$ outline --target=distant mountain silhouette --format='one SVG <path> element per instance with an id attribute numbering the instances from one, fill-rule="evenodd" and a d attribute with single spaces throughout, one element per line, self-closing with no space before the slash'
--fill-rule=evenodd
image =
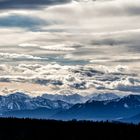
<path id="1" fill-rule="evenodd" d="M 71 95 L 51 95 L 45 94 L 39 97 L 31 97 L 23 93 L 17 92 L 18 93 L 14 93 L 7 96 L 0 96 L 0 113 L 1 117 L 16 117 L 23 118 L 21 117 L 30 118 L 40 118 L 47 119 L 68 120 L 76 119 L 79 120 L 90 120 L 99 121 L 104 120 L 128 122 L 140 122 L 139 116 L 140 112 L 140 95 L 131 95 L 125 96 L 121 98 L 118 96 L 112 93 L 98 94 L 95 95 L 90 97 L 88 101 L 82 102 L 83 100 L 87 100 L 87 97 L 82 96 L 77 94 Z M 77 101 L 81 102 L 83 103 L 77 103 L 73 104 Z M 68 103 L 65 101 L 72 102 L 74 102 L 72 103 Z M 60 100 L 57 100 L 57 96 L 58 98 Z"/>
<path id="2" fill-rule="evenodd" d="M 83 104 L 77 104 L 71 107 L 70 109 L 60 112 L 53 117 L 55 118 L 60 119 L 75 119 L 92 120 L 118 120 L 122 118 L 129 117 L 138 113 L 140 113 L 140 96 L 138 95 L 130 95 L 122 98 L 112 99 L 114 100 L 98 101 L 90 100 Z"/>

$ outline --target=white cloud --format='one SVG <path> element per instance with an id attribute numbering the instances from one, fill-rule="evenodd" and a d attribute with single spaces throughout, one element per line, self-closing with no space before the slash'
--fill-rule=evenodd
<path id="1" fill-rule="evenodd" d="M 27 43 L 23 43 L 18 45 L 20 46 L 18 47 L 35 47 L 47 50 L 54 51 L 73 51 L 76 49 L 73 47 L 76 47 L 80 45 L 80 44 L 71 43 L 59 44 L 52 44 L 47 46 L 43 46 L 36 44 Z"/>
<path id="2" fill-rule="evenodd" d="M 2 59 L 6 60 L 4 59 L 14 59 L 27 60 L 25 59 L 34 60 L 42 60 L 47 58 L 43 58 L 35 56 L 23 54 L 9 53 L 0 53 L 0 59 L 4 60 Z"/>
<path id="3" fill-rule="evenodd" d="M 63 88 L 65 90 L 69 89 L 73 91 L 77 91 L 80 93 L 84 91 L 89 91 L 89 90 L 93 92 L 93 89 L 97 91 L 104 90 L 111 90 L 112 92 L 116 90 L 120 91 L 133 92 L 138 92 L 140 88 L 140 80 L 138 75 L 134 76 L 134 75 L 128 67 L 119 65 L 115 67 L 111 67 L 94 65 L 90 65 L 80 66 L 81 65 L 73 66 L 68 66 L 66 65 L 64 66 L 56 64 L 41 65 L 41 64 L 28 65 L 26 64 L 21 64 L 16 66 L 6 65 L 0 65 L 0 81 L 3 82 L 12 82 L 27 83 L 34 84 L 43 85 L 47 87 L 51 85 L 55 86 L 57 90 L 55 90 L 55 92 L 59 92 L 59 90 Z"/>
<path id="4" fill-rule="evenodd" d="M 20 46 L 18 47 L 39 47 L 39 45 L 37 44 L 23 43 L 18 45 Z"/>
<path id="5" fill-rule="evenodd" d="M 58 45 L 45 46 L 40 46 L 40 48 L 48 50 L 57 51 L 73 51 L 76 49 L 70 46 L 65 45 L 67 44 L 56 44 Z"/>

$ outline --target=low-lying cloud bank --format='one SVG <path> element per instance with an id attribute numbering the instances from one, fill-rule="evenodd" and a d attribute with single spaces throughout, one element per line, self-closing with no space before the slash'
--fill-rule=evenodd
<path id="1" fill-rule="evenodd" d="M 100 65 L 96 66 L 92 65 L 80 66 L 66 66 L 68 65 L 62 66 L 57 64 L 39 65 L 41 64 L 29 65 L 25 64 L 21 64 L 16 66 L 4 65 L 0 65 L 0 82 L 15 82 L 32 83 L 47 86 L 53 85 L 53 88 L 59 89 L 57 90 L 64 89 L 79 90 L 79 92 L 83 90 L 87 90 L 92 89 L 91 91 L 98 90 L 111 90 L 112 92 L 116 90 L 120 91 L 129 92 L 139 93 L 140 91 L 140 79 L 139 75 L 132 73 L 130 69 L 126 66 L 121 66 L 121 65 L 114 67 L 109 67 Z"/>

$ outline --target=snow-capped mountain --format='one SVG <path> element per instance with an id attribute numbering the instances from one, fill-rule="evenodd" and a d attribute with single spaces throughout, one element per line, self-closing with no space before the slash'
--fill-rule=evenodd
<path id="1" fill-rule="evenodd" d="M 60 100 L 71 104 L 82 103 L 86 102 L 88 99 L 87 97 L 84 97 L 78 94 L 63 95 L 62 93 L 62 95 L 58 94 L 52 94 L 54 95 L 50 94 L 43 94 L 42 97 L 46 99 L 52 100 L 53 101 Z"/>
<path id="2" fill-rule="evenodd" d="M 60 119 L 67 119 L 65 120 L 72 119 L 78 119 L 101 120 L 118 120 L 121 118 L 131 117 L 132 116 L 136 114 L 140 113 L 140 96 L 138 95 L 130 95 L 122 98 L 118 98 L 111 100 L 100 101 L 94 100 L 90 100 L 85 103 L 81 104 L 77 104 L 73 106 L 69 109 L 60 113 L 57 114 L 53 117 Z"/>
<path id="3" fill-rule="evenodd" d="M 69 109 L 71 106 L 71 104 L 65 102 L 60 100 L 53 101 L 48 99 L 46 99 L 42 97 L 35 97 L 37 98 L 32 98 L 30 102 L 32 103 L 30 104 L 34 104 L 36 107 L 37 108 L 41 108 L 42 107 L 52 109 Z"/>
<path id="4" fill-rule="evenodd" d="M 104 101 L 111 100 L 115 99 L 120 98 L 119 96 L 113 93 L 106 93 L 102 94 L 93 94 L 91 100 L 90 98 L 89 102 L 96 101 Z"/>
<path id="5" fill-rule="evenodd" d="M 42 97 L 46 99 L 48 99 L 53 101 L 60 100 L 71 104 L 84 103 L 87 101 L 91 101 L 92 103 L 93 99 L 95 101 L 102 101 L 111 100 L 115 99 L 120 98 L 119 96 L 113 93 L 105 93 L 99 94 L 101 93 L 94 93 L 96 94 L 92 94 L 87 96 L 82 96 L 78 94 L 44 94 L 40 97 Z"/>
<path id="6" fill-rule="evenodd" d="M 30 109 L 34 109 L 34 105 L 33 107 L 30 103 L 30 100 L 31 98 L 23 93 L 16 92 L 18 93 L 14 93 L 7 96 L 0 96 L 0 110 L 1 112 L 9 110 L 19 110 L 28 109 L 26 108 Z"/>
<path id="7" fill-rule="evenodd" d="M 46 99 L 42 97 L 34 97 L 34 98 L 27 95 L 26 94 L 17 92 L 18 93 L 14 93 L 7 96 L 0 96 L 0 111 L 3 112 L 7 111 L 24 110 L 31 110 L 44 107 L 42 108 L 55 109 L 67 109 L 71 107 L 71 104 L 67 103 L 63 101 L 58 100 L 56 101 L 52 101 L 48 99 Z"/>
<path id="8" fill-rule="evenodd" d="M 86 99 L 88 98 L 77 94 L 71 95 L 55 95 L 45 94 L 39 97 L 31 97 L 23 93 L 18 92 L 5 96 L 0 96 L 0 112 L 1 116 L 5 117 L 27 117 L 36 118 L 57 119 L 67 120 L 72 119 L 82 119 L 87 120 L 85 119 L 94 120 L 114 120 L 121 121 L 128 120 L 125 118 L 135 118 L 138 116 L 134 117 L 137 113 L 139 117 L 140 111 L 140 95 L 131 95 L 125 96 L 121 98 L 118 96 L 112 93 L 101 94 L 97 94 L 91 95 L 91 99 L 85 102 L 79 103 L 75 103 L 76 101 L 81 101 L 85 98 Z M 70 104 L 70 102 L 71 102 L 76 104 Z M 75 101 L 72 100 L 75 98 Z M 65 102 L 68 101 L 69 103 Z"/>

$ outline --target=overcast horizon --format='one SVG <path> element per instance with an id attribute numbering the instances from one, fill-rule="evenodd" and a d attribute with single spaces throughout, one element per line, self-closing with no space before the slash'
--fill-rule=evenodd
<path id="1" fill-rule="evenodd" d="M 7 94 L 19 91 L 26 92 L 33 96 L 45 93 L 57 94 L 72 94 L 77 93 L 83 95 L 88 95 L 94 93 L 114 93 L 122 95 L 133 94 L 140 94 L 140 27 L 140 0 L 79 0 L 0 0 L 0 94 Z"/>

